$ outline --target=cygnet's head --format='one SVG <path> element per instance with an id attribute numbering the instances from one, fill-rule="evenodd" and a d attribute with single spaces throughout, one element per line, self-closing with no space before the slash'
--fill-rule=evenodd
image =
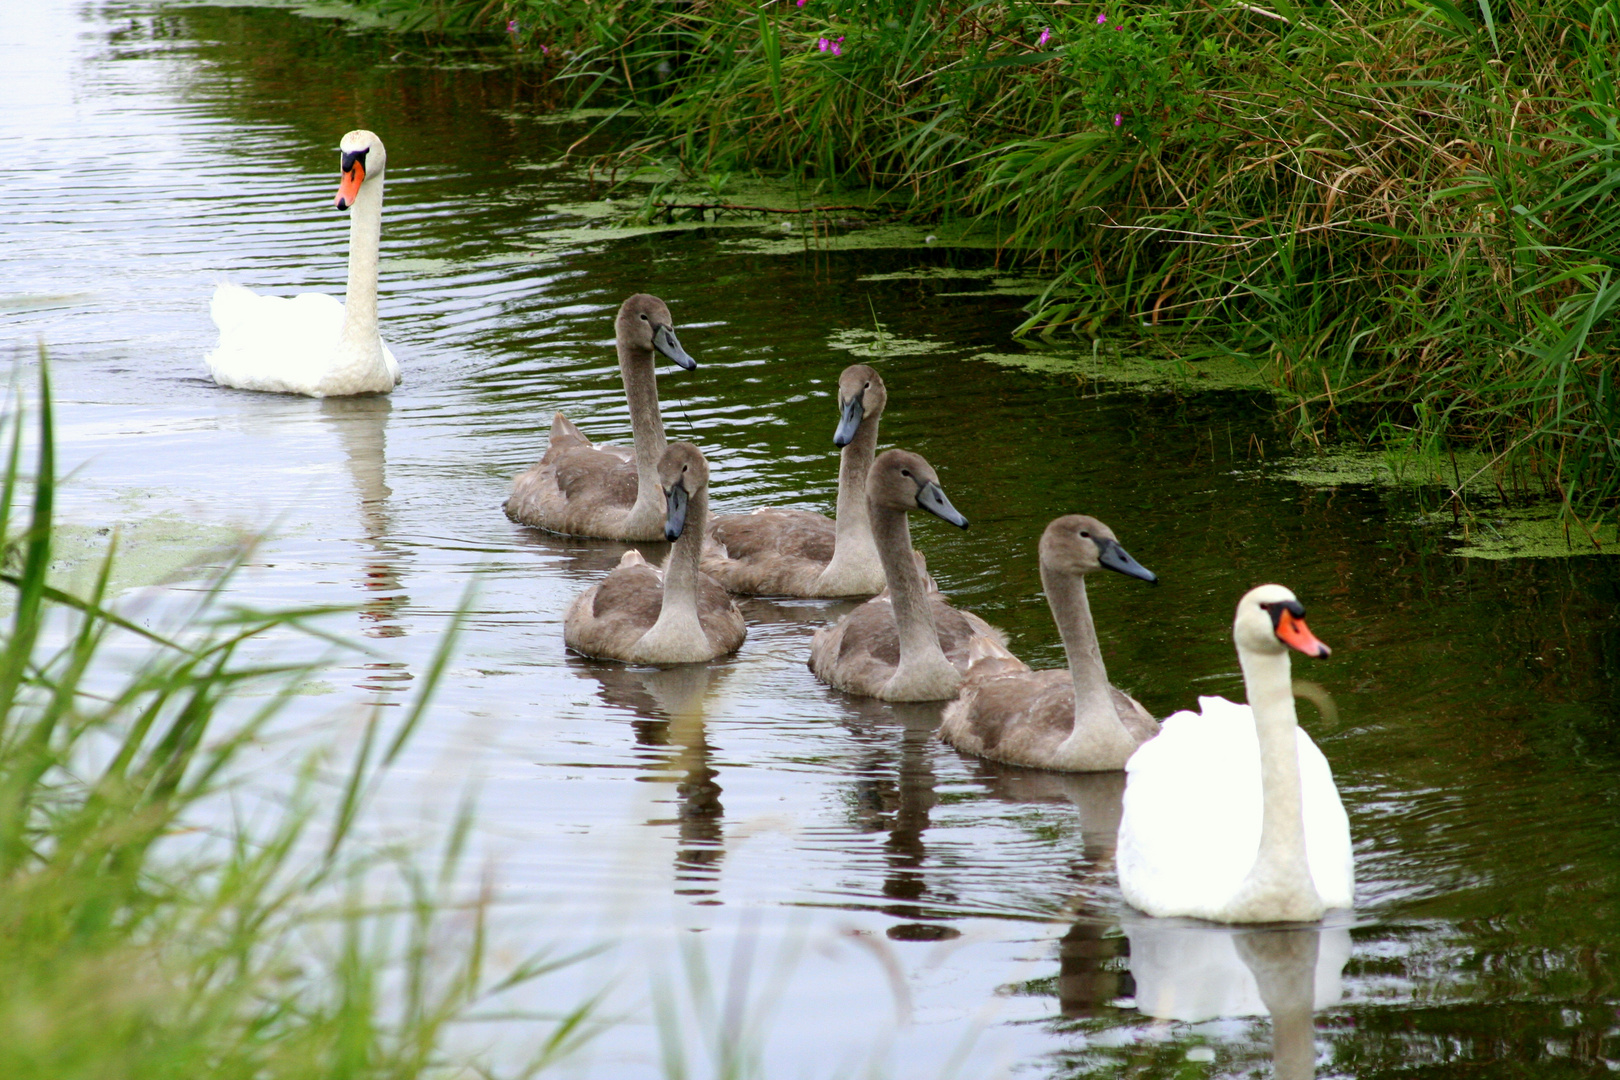
<path id="1" fill-rule="evenodd" d="M 681 536 L 686 524 L 687 508 L 691 498 L 706 488 L 709 476 L 707 463 L 701 452 L 690 442 L 676 442 L 668 445 L 660 458 L 658 465 L 659 483 L 666 496 L 667 512 L 665 534 L 667 539 L 673 542 Z"/>
<path id="2" fill-rule="evenodd" d="M 1292 592 L 1284 586 L 1266 583 L 1247 592 L 1237 606 L 1233 630 L 1234 640 L 1240 650 L 1275 655 L 1291 648 L 1307 656 L 1321 658 L 1331 654 L 1329 647 L 1314 636 L 1305 623 L 1305 610 Z"/>
<path id="3" fill-rule="evenodd" d="M 868 477 L 868 501 L 873 506 L 906 510 L 921 509 L 963 529 L 968 527 L 968 520 L 953 507 L 940 486 L 936 472 L 921 455 L 901 450 L 892 449 L 879 454 L 874 461 Z"/>
<path id="4" fill-rule="evenodd" d="M 640 353 L 649 354 L 655 349 L 686 370 L 694 370 L 697 365 L 695 360 L 685 352 L 675 336 L 672 317 L 665 303 L 659 298 L 646 294 L 634 294 L 622 304 L 616 319 L 616 335 L 618 340 Z"/>
<path id="5" fill-rule="evenodd" d="M 882 379 L 874 369 L 864 363 L 848 366 L 841 374 L 838 386 L 838 401 L 840 420 L 834 434 L 834 445 L 841 448 L 852 442 L 865 417 L 876 423 L 886 404 L 886 390 Z"/>
<path id="6" fill-rule="evenodd" d="M 1039 547 L 1041 565 L 1071 575 L 1084 575 L 1100 568 L 1106 568 L 1155 584 L 1156 575 L 1141 565 L 1121 546 L 1108 526 L 1093 517 L 1075 514 L 1058 518 L 1049 524 L 1042 536 Z"/>
<path id="7" fill-rule="evenodd" d="M 373 132 L 364 129 L 348 132 L 340 141 L 340 155 L 341 179 L 335 202 L 336 208 L 341 211 L 353 206 L 364 183 L 382 184 L 386 164 L 386 152 L 380 138 Z"/>

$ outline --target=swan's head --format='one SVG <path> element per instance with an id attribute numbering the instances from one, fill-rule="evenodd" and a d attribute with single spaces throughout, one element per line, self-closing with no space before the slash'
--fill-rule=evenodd
<path id="1" fill-rule="evenodd" d="M 864 418 L 869 417 L 876 421 L 886 405 L 886 391 L 882 379 L 874 369 L 864 364 L 855 364 L 845 369 L 840 377 L 838 387 L 838 400 L 840 420 L 834 435 L 834 446 L 844 447 L 852 441 Z"/>
<path id="2" fill-rule="evenodd" d="M 1277 655 L 1289 647 L 1307 656 L 1319 658 L 1330 655 L 1330 648 L 1314 636 L 1305 623 L 1305 610 L 1292 592 L 1282 585 L 1268 584 L 1251 589 L 1239 602 L 1234 622 L 1234 639 L 1240 650 Z"/>
<path id="3" fill-rule="evenodd" d="M 1084 515 L 1068 515 L 1052 521 L 1044 532 L 1039 545 L 1040 564 L 1070 575 L 1084 575 L 1102 567 L 1155 584 L 1157 576 L 1137 562 L 1119 543 L 1110 528 L 1095 518 Z"/>
<path id="4" fill-rule="evenodd" d="M 375 133 L 365 130 L 356 130 L 344 135 L 340 143 L 340 159 L 341 179 L 335 202 L 336 208 L 341 211 L 353 207 L 363 184 L 369 182 L 380 185 L 385 172 L 386 154 L 382 141 Z"/>
<path id="5" fill-rule="evenodd" d="M 642 353 L 649 354 L 655 349 L 686 370 L 693 370 L 697 365 L 695 360 L 685 352 L 675 336 L 672 317 L 665 303 L 659 298 L 646 294 L 635 294 L 621 305 L 616 322 L 617 339 Z"/>
<path id="6" fill-rule="evenodd" d="M 904 510 L 921 509 L 965 530 L 970 523 L 951 504 L 941 487 L 936 472 L 921 455 L 905 451 L 892 449 L 879 454 L 874 461 L 868 477 L 868 501 L 874 507 L 884 507 Z"/>
<path id="7" fill-rule="evenodd" d="M 706 487 L 708 480 L 708 467 L 704 456 L 692 443 L 676 442 L 668 445 L 660 458 L 658 466 L 659 482 L 665 494 L 667 507 L 665 535 L 672 542 L 680 538 L 685 527 L 688 504 L 691 498 Z"/>

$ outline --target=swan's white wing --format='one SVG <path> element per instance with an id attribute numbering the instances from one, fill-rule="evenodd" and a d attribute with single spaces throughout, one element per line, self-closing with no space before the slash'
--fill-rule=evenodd
<path id="1" fill-rule="evenodd" d="M 1251 708 L 1216 697 L 1200 697 L 1200 714 L 1182 711 L 1167 719 L 1159 736 L 1144 744 L 1129 761 L 1117 859 L 1121 888 L 1130 904 L 1152 915 L 1213 918 L 1243 882 L 1258 852 L 1263 810 L 1258 741 Z M 1304 730 L 1297 731 L 1307 858 L 1320 896 L 1331 909 L 1352 907 L 1353 865 L 1348 821 L 1325 758 Z"/>
<path id="2" fill-rule="evenodd" d="M 1326 758 L 1304 730 L 1300 728 L 1298 735 L 1303 814 L 1307 858 L 1318 893 L 1329 908 L 1351 908 L 1353 904 L 1353 851 L 1348 819 Z"/>
<path id="3" fill-rule="evenodd" d="M 306 293 L 292 297 L 262 296 L 236 284 L 222 284 L 215 290 L 210 311 L 220 332 L 219 345 L 204 359 L 212 376 L 221 385 L 260 391 L 309 393 L 329 367 L 342 330 L 344 304 L 328 294 Z"/>
<path id="4" fill-rule="evenodd" d="M 1252 865 L 1259 845 L 1261 812 L 1258 742 L 1251 710 L 1217 697 L 1200 697 L 1200 714 L 1182 710 L 1165 720 L 1159 735 L 1143 744 L 1126 764 L 1127 781 L 1116 861 L 1122 890 L 1131 905 L 1154 916 L 1182 915 L 1211 918 L 1234 893 Z"/>
<path id="5" fill-rule="evenodd" d="M 394 385 L 399 385 L 402 380 L 402 371 L 398 362 L 384 341 L 381 345 L 385 365 Z"/>

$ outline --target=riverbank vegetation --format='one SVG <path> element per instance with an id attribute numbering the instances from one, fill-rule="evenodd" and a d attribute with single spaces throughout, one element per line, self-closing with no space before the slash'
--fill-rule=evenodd
<path id="1" fill-rule="evenodd" d="M 1576 517 L 1606 517 L 1620 508 L 1620 396 L 1615 387 L 1620 102 L 1616 97 L 1620 4 L 1613 0 L 1275 0 L 1199 0 L 1178 4 L 1010 0 L 930 4 L 897 0 L 370 0 L 422 25 L 479 26 L 501 35 L 577 100 L 630 100 L 652 115 L 653 128 L 617 159 L 649 158 L 699 178 L 752 170 L 872 190 L 897 213 L 925 219 L 977 217 L 999 230 L 1003 259 L 1041 266 L 1051 278 L 1019 332 L 1139 338 L 1187 356 L 1230 351 L 1261 367 L 1283 393 L 1288 421 L 1300 439 L 1342 439 L 1440 456 L 1463 446 L 1482 452 L 1503 500 L 1552 492 Z"/>
<path id="2" fill-rule="evenodd" d="M 447 905 L 462 829 L 438 874 L 383 857 L 352 839 L 357 813 L 422 716 L 454 634 L 425 678 L 427 686 L 394 726 L 372 716 L 349 765 L 312 755 L 271 793 L 243 789 L 248 760 L 275 744 L 266 731 L 309 676 L 332 658 L 317 609 L 263 612 L 228 606 L 221 592 L 248 552 L 227 563 L 172 630 L 161 634 L 106 607 L 115 542 L 87 595 L 74 596 L 51 584 L 56 487 L 49 385 L 42 375 L 36 469 L 24 478 L 24 423 L 13 408 L 0 441 L 7 458 L 0 486 L 0 535 L 6 556 L 0 579 L 9 624 L 0 640 L 0 1037 L 0 1074 L 20 1080 L 111 1077 L 288 1080 L 446 1075 L 448 1028 L 496 989 L 542 975 L 548 965 L 532 960 L 500 974 L 487 969 L 482 904 Z M 545 1024 L 527 1075 L 574 1044 L 584 1009 Z M 317 646 L 308 662 L 250 659 L 263 639 L 293 640 Z"/>

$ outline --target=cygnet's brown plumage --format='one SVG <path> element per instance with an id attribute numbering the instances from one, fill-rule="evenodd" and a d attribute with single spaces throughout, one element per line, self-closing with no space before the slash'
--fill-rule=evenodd
<path id="1" fill-rule="evenodd" d="M 657 297 L 639 293 L 623 302 L 616 319 L 616 346 L 632 424 L 634 449 L 592 443 L 559 411 L 554 416 L 547 450 L 537 463 L 514 479 L 512 492 L 505 504 L 506 514 L 516 522 L 563 534 L 626 540 L 662 540 L 665 514 L 664 499 L 658 488 L 657 465 L 667 445 L 656 393 L 654 349 L 691 371 L 697 365 L 676 340 L 668 307 Z"/>
<path id="2" fill-rule="evenodd" d="M 737 651 L 747 634 L 742 615 L 723 587 L 699 569 L 706 523 L 708 469 L 702 454 L 689 442 L 670 443 L 659 460 L 657 478 L 666 502 L 665 538 L 674 541 L 663 568 L 655 568 L 634 550 L 626 553 L 615 571 L 574 600 L 565 618 L 564 637 L 567 646 L 587 656 L 656 665 L 702 662 Z"/>
<path id="3" fill-rule="evenodd" d="M 805 597 L 871 596 L 885 588 L 885 577 L 868 521 L 867 480 L 874 456 L 880 418 L 886 402 L 886 389 L 876 370 L 861 363 L 844 369 L 838 384 L 839 421 L 833 443 L 841 448 L 836 522 L 817 512 L 763 507 L 747 514 L 720 515 L 713 520 L 703 562 L 703 569 L 735 594 Z"/>
<path id="4" fill-rule="evenodd" d="M 921 508 L 965 529 L 969 523 L 947 500 L 933 468 L 918 454 L 892 449 L 875 458 L 868 480 L 868 508 L 872 531 L 888 582 L 888 591 L 854 609 L 836 624 L 816 631 L 811 644 L 810 668 L 818 678 L 841 690 L 891 701 L 945 700 L 955 696 L 975 647 L 1003 650 L 999 633 L 977 616 L 954 610 L 937 591 L 933 591 L 913 557 L 906 511 Z"/>
<path id="5" fill-rule="evenodd" d="M 1103 567 L 1151 582 L 1157 579 L 1126 552 L 1109 528 L 1095 518 L 1071 514 L 1050 523 L 1039 544 L 1041 581 L 1070 662 L 1067 670 L 1033 671 L 1007 654 L 985 650 L 969 668 L 959 696 L 946 710 L 939 736 L 962 751 L 1013 764 L 1076 772 L 1120 770 L 1137 747 L 1158 733 L 1159 725 L 1137 701 L 1108 683 L 1086 594 L 1085 575 Z"/>

